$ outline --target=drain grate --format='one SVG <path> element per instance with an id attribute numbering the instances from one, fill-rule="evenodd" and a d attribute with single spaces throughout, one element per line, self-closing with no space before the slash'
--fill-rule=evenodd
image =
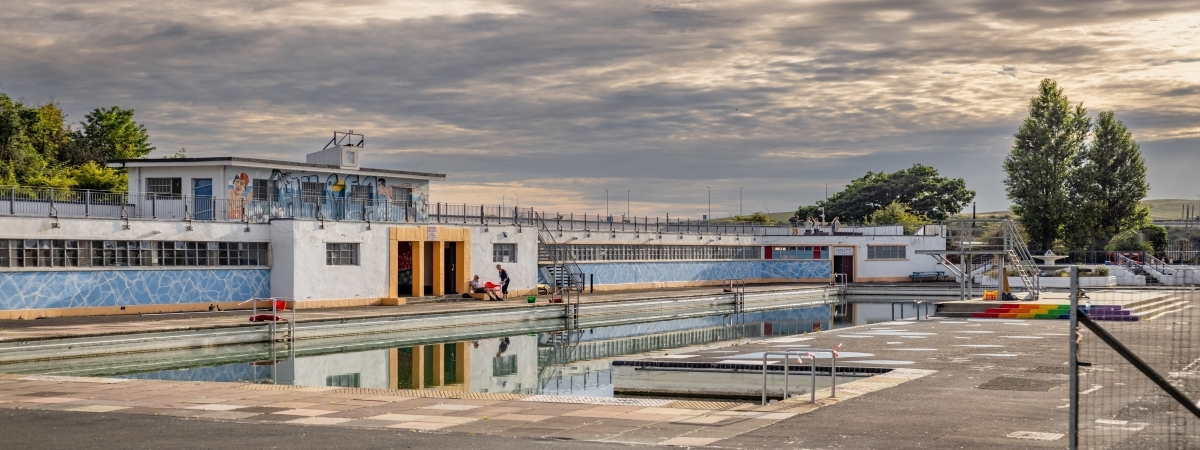
<path id="1" fill-rule="evenodd" d="M 977 387 L 978 389 L 991 390 L 1025 391 L 1038 392 L 1047 392 L 1064 383 L 1062 381 L 1027 378 L 1001 376 L 993 379 Z"/>
<path id="2" fill-rule="evenodd" d="M 708 410 L 724 410 L 748 404 L 747 403 L 727 402 L 705 401 L 698 401 L 680 400 L 664 405 L 664 407 L 673 408 L 689 409 Z"/>
<path id="3" fill-rule="evenodd" d="M 1027 372 L 1032 373 L 1052 374 L 1056 374 L 1069 375 L 1070 371 L 1069 367 L 1065 366 L 1038 366 L 1027 370 Z"/>

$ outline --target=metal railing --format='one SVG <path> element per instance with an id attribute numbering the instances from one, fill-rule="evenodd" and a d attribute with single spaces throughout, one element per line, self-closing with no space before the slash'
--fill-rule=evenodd
<path id="1" fill-rule="evenodd" d="M 793 228 L 787 223 L 777 224 L 663 217 L 538 212 L 528 207 L 400 200 L 391 200 L 379 197 L 355 197 L 327 191 L 316 193 L 295 192 L 277 195 L 237 197 L 232 198 L 206 195 L 116 192 L 19 186 L 0 186 L 0 207 L 10 215 L 52 217 L 179 220 L 193 221 L 264 223 L 272 219 L 299 219 L 341 221 L 487 224 L 538 225 L 540 221 L 551 231 L 596 231 L 674 234 L 781 236 L 793 235 Z M 839 226 L 835 235 L 890 236 L 906 235 L 903 225 L 847 223 Z M 919 227 L 914 235 L 945 236 L 946 226 L 929 222 Z M 813 231 L 812 235 L 834 235 L 831 225 L 821 225 Z M 804 227 L 799 227 L 797 235 L 805 235 Z"/>
<path id="2" fill-rule="evenodd" d="M 816 395 L 816 384 L 817 368 L 816 364 L 817 354 L 828 353 L 832 361 L 830 371 L 831 383 L 831 394 L 829 398 L 836 398 L 836 380 L 838 349 L 816 349 L 769 351 L 763 353 L 762 372 L 763 376 L 762 405 L 767 405 L 768 367 L 768 357 L 772 355 L 784 357 L 783 366 L 784 383 L 782 400 L 787 400 L 789 396 L 789 358 L 796 355 L 802 364 L 804 355 L 811 359 L 810 378 L 811 376 L 810 403 L 815 403 Z"/>

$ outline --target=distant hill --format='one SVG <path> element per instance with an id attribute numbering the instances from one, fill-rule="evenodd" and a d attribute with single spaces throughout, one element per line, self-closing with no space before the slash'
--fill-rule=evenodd
<path id="1" fill-rule="evenodd" d="M 1151 218 L 1154 220 L 1178 220 L 1182 218 L 1183 209 L 1183 205 L 1190 204 L 1196 211 L 1192 214 L 1200 214 L 1200 201 L 1196 200 L 1178 199 L 1158 199 L 1154 200 L 1146 200 L 1141 203 L 1151 208 Z"/>

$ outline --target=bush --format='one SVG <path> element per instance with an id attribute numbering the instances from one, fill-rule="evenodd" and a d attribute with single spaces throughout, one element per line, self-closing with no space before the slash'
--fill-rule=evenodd
<path id="1" fill-rule="evenodd" d="M 1096 266 L 1092 273 L 1096 276 L 1100 276 L 1104 277 L 1109 276 L 1111 272 L 1109 267 L 1105 266 Z"/>

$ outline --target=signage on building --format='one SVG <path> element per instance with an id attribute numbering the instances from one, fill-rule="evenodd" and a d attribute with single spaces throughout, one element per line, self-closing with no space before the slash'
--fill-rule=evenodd
<path id="1" fill-rule="evenodd" d="M 854 248 L 850 247 L 835 247 L 833 250 L 833 254 L 836 256 L 854 256 Z"/>
<path id="2" fill-rule="evenodd" d="M 437 226 L 427 226 L 427 237 L 426 241 L 437 241 Z"/>

